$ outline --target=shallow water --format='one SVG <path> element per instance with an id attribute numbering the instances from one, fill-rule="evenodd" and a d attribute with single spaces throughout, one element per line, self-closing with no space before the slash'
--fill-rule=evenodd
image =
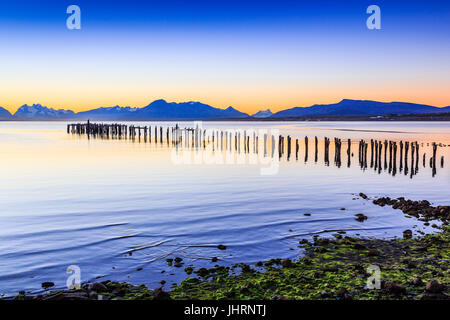
<path id="1" fill-rule="evenodd" d="M 416 200 L 427 199 L 436 204 L 449 205 L 450 175 L 450 124 L 443 122 L 204 122 L 203 128 L 235 129 L 244 128 L 278 130 L 281 135 L 301 139 L 298 160 L 293 153 L 288 161 L 286 154 L 279 160 L 275 174 L 263 175 L 261 168 L 268 167 L 264 162 L 251 163 L 248 153 L 242 163 L 185 163 L 188 155 L 193 158 L 195 154 L 163 144 L 145 141 L 91 139 L 66 133 L 66 122 L 0 122 L 0 294 L 10 297 L 22 289 L 40 293 L 42 281 L 54 281 L 57 288 L 65 288 L 68 275 L 65 271 L 69 265 L 79 265 L 83 282 L 97 278 L 143 283 L 155 288 L 162 279 L 167 281 L 166 287 L 185 278 L 184 267 L 192 264 L 196 267 L 215 265 L 207 259 L 217 256 L 221 265 L 230 265 L 237 262 L 251 263 L 276 257 L 297 257 L 299 239 L 311 236 L 302 234 L 328 229 L 351 229 L 346 234 L 386 238 L 400 236 L 405 229 L 433 232 L 431 228 L 388 207 L 379 207 L 357 196 L 361 191 L 370 196 L 403 197 Z M 358 140 L 382 139 L 418 141 L 421 146 L 417 174 L 410 166 L 407 174 L 398 168 L 395 176 L 387 169 L 361 168 L 358 162 Z M 346 144 L 343 146 L 341 167 L 333 162 L 333 148 L 331 148 L 329 166 L 325 162 L 322 148 L 325 137 L 352 138 L 350 168 L 347 164 Z M 438 149 L 438 163 L 434 177 L 428 162 L 433 141 L 443 144 Z M 185 264 L 182 268 L 168 267 L 165 258 L 183 257 Z M 319 153 L 316 163 L 314 155 L 314 136 L 319 137 Z M 305 162 L 304 135 L 310 137 L 308 157 Z M 362 223 L 355 221 L 355 213 L 364 213 L 369 219 Z M 151 245 L 155 246 L 135 251 L 130 256 L 127 250 Z M 228 250 L 217 250 L 217 244 L 225 244 Z M 422 162 L 423 151 L 427 154 L 425 168 Z M 220 148 L 214 151 L 216 156 L 225 154 Z M 442 155 L 445 159 L 444 168 L 439 164 Z M 175 123 L 161 122 L 161 126 L 171 126 Z M 176 161 L 178 155 L 184 155 L 183 161 Z M 144 126 L 156 123 L 133 123 Z M 180 124 L 192 127 L 192 122 Z"/>

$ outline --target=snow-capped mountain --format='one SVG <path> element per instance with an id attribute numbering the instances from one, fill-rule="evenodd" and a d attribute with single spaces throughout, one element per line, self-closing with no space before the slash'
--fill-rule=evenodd
<path id="1" fill-rule="evenodd" d="M 256 113 L 252 115 L 252 117 L 259 118 L 266 118 L 271 116 L 274 114 L 269 110 L 271 109 L 266 109 L 268 110 L 263 110 L 259 111 Z"/>
<path id="2" fill-rule="evenodd" d="M 87 111 L 77 113 L 75 117 L 82 119 L 89 119 L 110 120 L 117 120 L 125 118 L 129 118 L 133 114 L 139 110 L 139 108 L 123 107 L 117 106 L 112 107 L 105 107 L 94 109 Z"/>
<path id="3" fill-rule="evenodd" d="M 61 109 L 57 110 L 43 106 L 39 104 L 33 104 L 32 106 L 24 105 L 19 108 L 15 113 L 13 117 L 17 120 L 47 120 L 45 119 L 51 120 L 56 119 L 60 120 L 67 119 L 73 119 L 75 115 L 74 111 L 69 110 L 65 110 Z"/>

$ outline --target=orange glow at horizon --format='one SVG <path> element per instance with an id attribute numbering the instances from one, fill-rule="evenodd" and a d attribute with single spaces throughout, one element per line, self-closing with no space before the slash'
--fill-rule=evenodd
<path id="1" fill-rule="evenodd" d="M 289 96 L 268 92 L 261 92 L 260 94 L 256 91 L 241 96 L 225 93 L 190 95 L 186 93 L 178 95 L 174 94 L 148 95 L 131 94 L 132 98 L 123 95 L 111 96 L 107 98 L 99 96 L 92 96 L 87 94 L 81 97 L 61 96 L 50 94 L 46 96 L 31 95 L 25 98 L 24 96 L 7 98 L 3 97 L 0 106 L 6 109 L 12 114 L 23 105 L 40 104 L 49 108 L 71 110 L 75 112 L 80 112 L 102 107 L 110 107 L 118 105 L 122 107 L 127 106 L 141 108 L 158 99 L 163 99 L 169 102 L 179 102 L 197 101 L 217 108 L 224 109 L 230 106 L 242 112 L 253 114 L 261 110 L 269 109 L 274 112 L 297 107 L 307 107 L 317 104 L 334 104 L 344 99 L 363 100 L 371 100 L 383 102 L 406 102 L 429 105 L 439 107 L 445 107 L 450 105 L 450 95 L 443 90 L 439 96 L 429 92 L 407 91 L 387 92 L 383 95 L 372 94 L 365 92 L 358 94 L 324 94 L 319 92 L 301 93 L 303 92 L 294 93 Z"/>

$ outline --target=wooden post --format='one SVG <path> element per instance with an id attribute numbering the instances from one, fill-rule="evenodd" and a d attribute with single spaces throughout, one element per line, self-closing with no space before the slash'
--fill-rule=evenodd
<path id="1" fill-rule="evenodd" d="M 318 159 L 318 139 L 316 135 L 315 137 L 315 163 L 317 163 Z"/>

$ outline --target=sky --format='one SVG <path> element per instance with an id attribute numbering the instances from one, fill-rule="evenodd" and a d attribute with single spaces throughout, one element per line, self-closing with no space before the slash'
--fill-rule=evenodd
<path id="1" fill-rule="evenodd" d="M 220 108 L 231 106 L 250 114 L 270 108 L 273 112 L 293 107 L 337 102 L 345 98 L 422 103 L 441 107 L 450 105 L 450 1 L 364 1 L 300 1 L 247 1 L 243 0 L 179 1 L 170 0 L 158 1 L 93 1 L 71 0 L 48 1 L 0 0 L 0 105 L 14 113 L 20 105 L 38 103 L 50 107 L 81 111 L 99 107 L 121 106 L 142 107 L 159 98 L 172 102 L 199 101 Z M 81 8 L 81 30 L 70 30 L 66 28 L 67 7 L 74 4 Z M 369 30 L 366 25 L 368 6 L 374 4 L 381 8 L 381 30 Z"/>

